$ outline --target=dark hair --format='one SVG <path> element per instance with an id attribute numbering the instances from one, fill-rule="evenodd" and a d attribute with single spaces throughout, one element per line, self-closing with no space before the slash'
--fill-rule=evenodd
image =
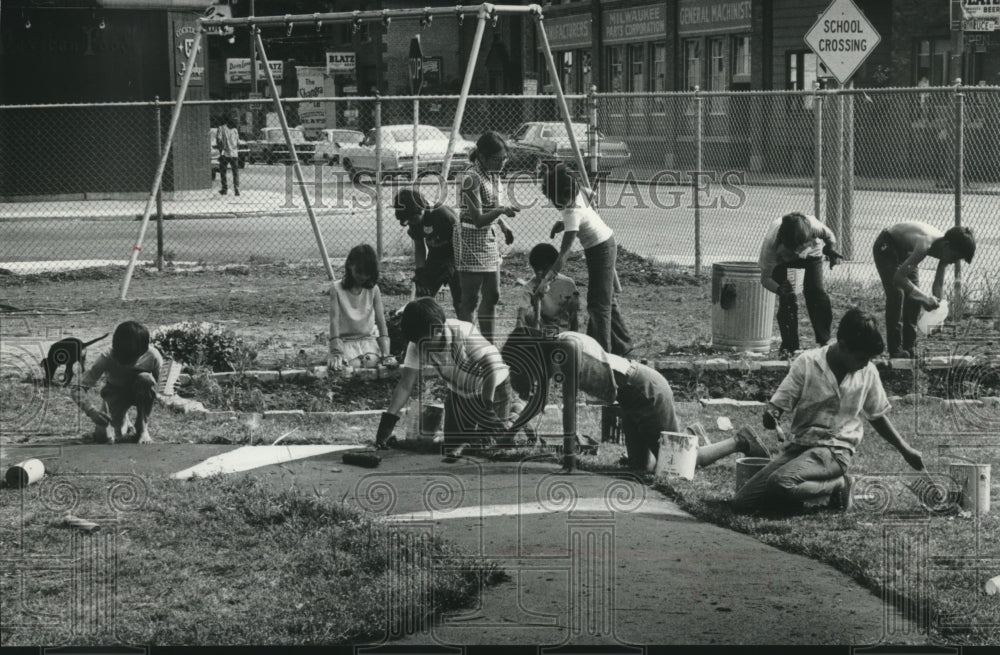
<path id="1" fill-rule="evenodd" d="M 225 124 L 230 128 L 234 129 L 238 127 L 238 122 L 235 116 L 230 115 L 226 119 Z"/>
<path id="2" fill-rule="evenodd" d="M 422 222 L 425 228 L 424 232 L 425 237 L 431 235 L 438 240 L 445 241 L 451 240 L 455 227 L 453 214 L 451 210 L 444 205 L 439 205 L 425 212 Z M 427 232 L 428 227 L 432 232 Z"/>
<path id="3" fill-rule="evenodd" d="M 343 289 L 352 289 L 359 286 L 352 273 L 352 266 L 357 268 L 361 272 L 369 277 L 363 286 L 368 289 L 374 288 L 378 282 L 379 272 L 379 263 L 374 249 L 369 244 L 360 244 L 350 249 L 345 262 L 345 273 L 342 283 Z"/>
<path id="4" fill-rule="evenodd" d="M 782 217 L 782 222 L 778 229 L 777 236 L 778 242 L 793 252 L 797 250 L 812 238 L 812 229 L 808 218 L 800 212 L 793 212 Z"/>
<path id="5" fill-rule="evenodd" d="M 976 249 L 976 241 L 971 229 L 967 227 L 954 226 L 946 231 L 943 238 L 947 241 L 953 251 L 962 259 L 968 263 L 972 262 Z"/>
<path id="6" fill-rule="evenodd" d="M 576 177 L 564 163 L 549 163 L 544 166 L 542 181 L 542 189 L 544 194 L 555 207 L 561 209 L 571 206 L 575 200 L 579 191 L 579 185 Z"/>
<path id="7" fill-rule="evenodd" d="M 404 307 L 400 320 L 400 329 L 403 335 L 409 342 L 418 343 L 433 336 L 434 328 L 443 325 L 446 319 L 444 312 L 440 306 L 431 298 L 424 297 L 410 302 Z"/>
<path id="8" fill-rule="evenodd" d="M 407 188 L 399 191 L 394 198 L 393 203 L 396 218 L 401 225 L 405 225 L 410 217 L 415 214 L 420 215 L 430 206 L 428 202 L 420 192 L 412 189 Z"/>
<path id="9" fill-rule="evenodd" d="M 864 355 L 870 359 L 882 353 L 886 349 L 877 319 L 872 315 L 857 308 L 852 308 L 845 313 L 839 324 L 837 332 L 837 339 L 847 350 Z"/>
<path id="10" fill-rule="evenodd" d="M 513 391 L 522 399 L 526 400 L 538 393 L 542 394 L 541 404 L 543 408 L 549 387 L 548 380 L 555 371 L 550 365 L 552 361 L 552 351 L 557 347 L 558 342 L 546 338 L 540 330 L 520 325 L 512 331 L 501 349 L 501 355 L 509 370 L 509 377 Z"/>
<path id="11" fill-rule="evenodd" d="M 117 325 L 112 338 L 112 356 L 121 364 L 132 364 L 149 349 L 150 336 L 146 327 L 135 321 L 130 320 Z"/>
<path id="12" fill-rule="evenodd" d="M 533 247 L 529 254 L 529 264 L 534 271 L 539 269 L 546 270 L 550 268 L 558 258 L 559 252 L 554 246 L 548 243 L 540 243 Z"/>
<path id="13" fill-rule="evenodd" d="M 502 136 L 494 131 L 488 131 L 480 136 L 476 143 L 476 147 L 471 151 L 469 157 L 470 161 L 476 162 L 480 156 L 487 157 L 508 149 L 506 142 Z"/>

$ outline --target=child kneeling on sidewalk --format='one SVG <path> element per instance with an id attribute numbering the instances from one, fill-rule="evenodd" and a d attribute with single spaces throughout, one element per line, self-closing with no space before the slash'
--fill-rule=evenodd
<path id="1" fill-rule="evenodd" d="M 576 394 L 582 392 L 608 405 L 618 402 L 621 409 L 621 419 L 630 468 L 651 473 L 656 470 L 660 435 L 662 431 L 679 432 L 670 385 L 659 372 L 643 364 L 606 352 L 593 337 L 575 332 L 563 332 L 549 338 L 538 330 L 520 327 L 511 332 L 502 350 L 504 360 L 509 367 L 512 389 L 528 404 L 516 421 L 526 422 L 542 411 L 546 405 L 550 379 L 562 380 L 563 414 L 563 433 L 567 451 L 564 460 L 564 472 L 575 470 L 576 418 Z M 769 457 L 769 453 L 750 430 L 741 430 L 736 437 L 699 448 L 697 466 L 703 467 L 736 452 L 758 457 Z"/>
<path id="2" fill-rule="evenodd" d="M 126 321 L 117 326 L 112 338 L 112 347 L 100 355 L 71 392 L 72 398 L 95 423 L 95 440 L 99 443 L 114 443 L 126 436 L 131 436 L 131 429 L 128 423 L 128 410 L 133 406 L 137 407 L 134 431 L 136 442 L 144 444 L 153 443 L 148 431 L 149 420 L 157 392 L 163 358 L 157 347 L 150 345 L 149 331 L 137 321 Z M 86 392 L 100 381 L 102 377 L 107 377 L 100 393 L 104 404 L 104 411 L 95 410 L 85 399 Z"/>
<path id="3" fill-rule="evenodd" d="M 850 506 L 851 478 L 846 474 L 853 456 L 863 437 L 862 413 L 880 436 L 897 449 L 910 466 L 918 471 L 924 468 L 921 453 L 910 446 L 897 431 L 887 417 L 890 407 L 878 372 L 871 359 L 885 350 L 876 318 L 857 309 L 850 309 L 843 317 L 838 327 L 837 343 L 804 352 L 792 362 L 788 373 L 770 400 L 763 418 L 765 428 L 774 429 L 782 413 L 791 410 L 793 439 L 773 461 L 755 474 L 736 494 L 731 503 L 735 510 L 796 508 L 805 503 L 829 497 L 831 507 L 847 510 Z"/>
<path id="4" fill-rule="evenodd" d="M 473 324 L 455 319 L 446 319 L 444 311 L 433 299 L 424 297 L 410 302 L 403 309 L 400 328 L 409 343 L 401 367 L 401 376 L 391 396 L 387 410 L 382 414 L 376 438 L 376 448 L 383 449 L 389 447 L 391 433 L 418 380 L 422 368 L 430 367 L 446 382 L 448 389 L 444 411 L 444 445 L 457 447 L 474 442 L 487 443 L 495 438 L 510 440 L 506 431 L 511 404 L 508 368 L 504 363 L 497 348 L 486 339 Z"/>

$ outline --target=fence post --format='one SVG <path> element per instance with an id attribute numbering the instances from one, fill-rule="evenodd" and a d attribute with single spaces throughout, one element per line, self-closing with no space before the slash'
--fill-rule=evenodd
<path id="1" fill-rule="evenodd" d="M 814 104 L 815 111 L 814 140 L 814 216 L 822 222 L 822 205 L 821 198 L 822 194 L 823 154 L 823 97 L 820 92 L 820 86 L 817 80 L 813 83 L 816 93 Z"/>
<path id="2" fill-rule="evenodd" d="M 824 171 L 827 178 L 826 191 L 826 223 L 841 240 L 843 234 L 841 220 L 842 183 L 844 147 L 843 134 L 843 97 L 839 90 L 830 94 L 833 101 L 830 108 L 834 112 L 824 111 L 825 119 L 829 124 L 828 134 L 832 131 L 833 143 L 833 148 L 829 150 L 830 165 L 826 167 Z"/>
<path id="3" fill-rule="evenodd" d="M 412 157 L 413 157 L 411 179 L 412 183 L 416 186 L 418 175 L 418 129 L 420 113 L 420 105 L 419 98 L 415 97 L 413 101 L 413 134 Z"/>
<path id="4" fill-rule="evenodd" d="M 156 201 L 157 221 L 157 244 L 156 267 L 159 272 L 163 272 L 163 216 L 162 193 L 162 183 L 157 189 Z M 162 156 L 162 134 L 161 111 L 159 103 L 159 96 L 154 96 L 155 104 L 157 135 L 157 162 Z"/>
<path id="5" fill-rule="evenodd" d="M 961 78 L 955 78 L 955 142 L 954 159 L 955 181 L 954 192 L 955 196 L 954 213 L 954 223 L 956 227 L 962 226 L 962 214 L 964 183 L 964 122 L 965 118 L 964 105 L 965 96 L 960 90 L 962 82 Z M 961 261 L 955 261 L 953 274 L 954 284 L 952 317 L 961 317 L 964 313 L 962 289 L 962 280 Z"/>
<path id="6" fill-rule="evenodd" d="M 843 156 L 842 161 L 843 171 L 841 177 L 840 229 L 841 233 L 837 234 L 842 246 L 842 254 L 849 260 L 853 259 L 853 211 L 854 175 L 854 95 L 849 93 L 843 98 Z M 849 90 L 853 89 L 853 80 L 846 85 Z"/>
<path id="7" fill-rule="evenodd" d="M 381 99 L 375 89 L 375 102 L 374 117 L 376 141 L 375 146 L 375 177 L 376 209 L 376 252 L 379 260 L 383 259 L 383 204 L 381 190 L 382 168 L 382 143 L 381 130 L 382 118 L 381 114 L 382 110 Z"/>
<path id="8" fill-rule="evenodd" d="M 597 182 L 597 176 L 599 168 L 599 144 L 597 124 L 598 117 L 597 86 L 592 84 L 589 90 L 588 140 L 589 162 L 591 170 L 588 172 L 591 180 L 591 188 L 594 188 Z"/>
<path id="9" fill-rule="evenodd" d="M 703 101 L 699 85 L 695 85 L 694 92 L 696 111 L 695 134 L 695 170 L 692 176 L 695 229 L 695 277 L 701 276 L 702 256 L 701 231 L 701 216 L 699 192 L 701 175 L 703 164 Z"/>

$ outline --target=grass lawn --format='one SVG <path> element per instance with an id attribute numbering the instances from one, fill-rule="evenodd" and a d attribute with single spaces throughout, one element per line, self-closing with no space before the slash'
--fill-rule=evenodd
<path id="1" fill-rule="evenodd" d="M 36 563 L 26 576 L 8 566 L 0 576 L 0 605 L 5 627 L 0 639 L 3 646 L 71 643 L 81 645 L 120 643 L 164 645 L 237 644 L 344 644 L 377 642 L 403 627 L 391 624 L 387 609 L 390 597 L 398 599 L 393 616 L 418 628 L 429 620 L 427 594 L 433 594 L 436 612 L 467 606 L 481 587 L 506 578 L 493 561 L 467 558 L 454 547 L 437 540 L 390 549 L 387 524 L 340 502 L 294 490 L 272 491 L 252 476 L 225 476 L 194 481 L 147 480 L 148 500 L 143 510 L 129 514 L 126 523 L 106 525 L 94 537 L 59 528 L 53 511 L 46 506 L 45 495 L 55 493 L 61 479 L 57 471 L 24 494 L 4 488 L 6 510 L 0 513 L 0 557 L 12 562 L 25 556 Z M 107 511 L 105 481 L 72 476 L 80 500 L 76 514 L 91 517 Z M 73 578 L 64 561 L 67 542 L 84 577 Z M 38 567 L 36 557 L 59 557 L 65 566 Z"/>
<path id="2" fill-rule="evenodd" d="M 1000 440 L 990 436 L 966 437 L 954 436 L 952 409 L 901 404 L 890 416 L 905 438 L 923 453 L 927 469 L 938 479 L 946 480 L 949 462 L 968 460 L 992 465 L 992 507 L 989 514 L 977 517 L 956 508 L 939 512 L 927 511 L 904 485 L 918 480 L 901 456 L 869 427 L 849 471 L 857 478 L 856 494 L 866 487 L 873 493 L 885 492 L 886 503 L 875 497 L 859 502 L 849 513 L 817 508 L 796 516 L 735 514 L 727 504 L 734 490 L 736 456 L 697 471 L 693 482 L 674 477 L 652 480 L 655 487 L 675 498 L 681 507 L 700 518 L 751 535 L 765 543 L 830 564 L 887 599 L 915 612 L 924 607 L 930 611 L 930 636 L 935 642 L 970 645 L 1000 644 L 1000 596 L 987 596 L 983 590 L 986 580 L 1000 573 L 995 564 L 1000 560 L 1000 477 Z M 683 404 L 680 412 L 682 423 L 698 420 L 707 428 L 714 428 L 717 416 L 728 416 L 735 425 L 753 425 L 774 453 L 778 445 L 773 433 L 760 428 L 760 411 L 746 408 L 694 407 Z M 917 553 L 921 539 L 926 539 L 926 562 L 915 558 L 904 564 L 896 558 L 900 542 Z M 582 466 L 598 468 L 614 466 L 620 453 L 609 450 L 595 458 L 584 458 Z M 985 425 L 1000 423 L 1000 407 L 978 416 Z M 708 429 L 713 442 L 725 435 L 717 430 Z M 887 547 L 886 535 L 897 542 Z"/>

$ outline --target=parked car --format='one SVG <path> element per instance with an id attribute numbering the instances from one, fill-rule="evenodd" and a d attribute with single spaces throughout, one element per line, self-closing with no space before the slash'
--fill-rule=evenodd
<path id="1" fill-rule="evenodd" d="M 347 129 L 324 129 L 321 133 L 321 139 L 317 141 L 313 157 L 313 162 L 324 162 L 332 165 L 341 163 L 341 151 L 344 146 L 359 145 L 364 138 L 364 134 L 360 131 Z"/>
<path id="2" fill-rule="evenodd" d="M 564 122 L 530 122 L 520 126 L 508 139 L 509 157 L 505 170 L 508 174 L 520 171 L 525 171 L 537 176 L 540 172 L 542 161 L 556 159 L 576 169 L 576 161 Z M 609 138 L 598 132 L 598 171 L 607 172 L 627 164 L 631 156 L 627 146 L 623 141 Z M 573 134 L 585 160 L 590 156 L 588 133 L 588 125 L 584 123 L 573 123 Z"/>
<path id="3" fill-rule="evenodd" d="M 216 147 L 217 128 L 210 128 L 210 146 L 212 150 L 212 157 L 211 161 L 213 178 L 219 169 L 219 162 L 218 160 L 219 152 Z M 250 150 L 249 144 L 245 141 L 239 138 L 238 143 L 238 165 L 241 169 L 245 167 L 249 156 Z"/>
<path id="4" fill-rule="evenodd" d="M 382 169 L 385 174 L 411 174 L 413 161 L 413 124 L 384 126 L 380 127 L 382 144 Z M 428 125 L 417 125 L 418 173 L 429 171 L 441 171 L 449 140 L 449 136 L 436 127 Z M 358 145 L 343 145 L 340 151 L 343 165 L 355 181 L 359 176 L 374 174 L 376 167 L 376 131 L 372 128 Z M 469 165 L 468 157 L 475 144 L 463 138 L 456 141 L 451 167 L 452 171 L 462 170 Z"/>
<path id="5" fill-rule="evenodd" d="M 250 142 L 249 159 L 251 163 L 260 161 L 269 164 L 278 162 L 291 164 L 292 158 L 281 127 L 261 128 L 259 140 Z M 301 127 L 289 128 L 291 138 L 300 161 L 306 163 L 312 160 L 316 146 L 316 142 L 308 141 L 305 137 Z"/>

